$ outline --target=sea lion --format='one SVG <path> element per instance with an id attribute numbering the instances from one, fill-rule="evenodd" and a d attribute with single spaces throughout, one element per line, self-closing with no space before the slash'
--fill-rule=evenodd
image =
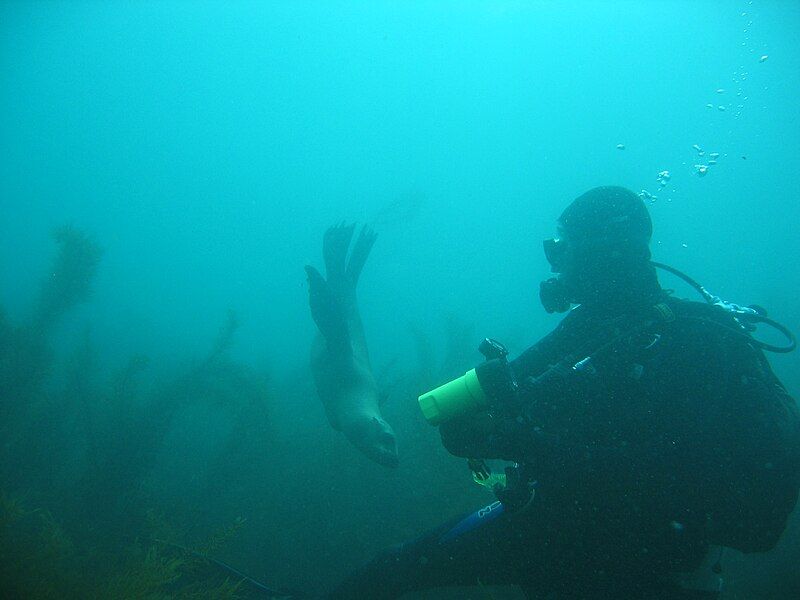
<path id="1" fill-rule="evenodd" d="M 318 394 L 323 403 L 329 423 L 335 430 L 342 431 L 351 443 L 369 458 L 387 467 L 396 467 L 398 463 L 395 435 L 391 427 L 382 417 L 380 411 L 380 395 L 371 367 L 366 340 L 356 298 L 356 285 L 363 266 L 376 238 L 376 234 L 367 226 L 362 227 L 348 260 L 347 256 L 355 226 L 341 224 L 328 229 L 324 235 L 323 250 L 326 273 L 326 279 L 313 266 L 305 265 L 309 287 L 309 300 L 312 316 L 319 330 L 312 346 L 311 366 Z"/>

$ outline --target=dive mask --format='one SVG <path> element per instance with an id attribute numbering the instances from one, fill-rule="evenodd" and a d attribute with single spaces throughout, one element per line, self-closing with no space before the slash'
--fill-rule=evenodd
<path id="1" fill-rule="evenodd" d="M 552 238 L 543 240 L 543 247 L 545 256 L 548 262 L 551 266 L 553 272 L 558 272 L 562 269 L 567 249 L 567 244 L 565 240 L 558 238 Z"/>
<path id="2" fill-rule="evenodd" d="M 562 313 L 568 311 L 571 305 L 568 292 L 563 281 L 554 277 L 540 283 L 539 298 L 547 313 L 557 312 Z M 543 240 L 544 253 L 553 273 L 558 273 L 563 270 L 567 251 L 567 242 L 559 238 L 552 238 Z"/>

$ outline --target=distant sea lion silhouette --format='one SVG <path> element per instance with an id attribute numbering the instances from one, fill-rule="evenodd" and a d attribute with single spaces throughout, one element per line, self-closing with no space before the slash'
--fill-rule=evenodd
<path id="1" fill-rule="evenodd" d="M 398 463 L 395 435 L 391 427 L 382 417 L 380 411 L 380 395 L 371 367 L 366 340 L 356 298 L 356 286 L 362 269 L 376 238 L 376 234 L 367 226 L 362 227 L 348 260 L 347 256 L 355 226 L 342 224 L 329 228 L 324 235 L 323 250 L 326 273 L 326 279 L 313 266 L 305 265 L 309 286 L 309 300 L 312 316 L 319 330 L 312 346 L 311 366 L 318 394 L 324 405 L 330 425 L 336 430 L 343 432 L 350 442 L 369 458 L 387 467 L 396 467 Z"/>

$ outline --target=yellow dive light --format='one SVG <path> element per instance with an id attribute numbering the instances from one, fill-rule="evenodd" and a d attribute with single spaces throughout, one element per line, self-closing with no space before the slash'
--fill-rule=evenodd
<path id="1" fill-rule="evenodd" d="M 460 377 L 442 385 L 420 396 L 418 402 L 424 417 L 432 425 L 438 425 L 442 422 L 463 414 L 476 411 L 486 407 L 488 403 L 486 394 L 481 386 L 475 369 L 473 368 Z"/>

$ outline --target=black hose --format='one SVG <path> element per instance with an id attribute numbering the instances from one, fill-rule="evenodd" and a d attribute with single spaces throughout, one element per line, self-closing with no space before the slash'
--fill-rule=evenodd
<path id="1" fill-rule="evenodd" d="M 697 291 L 709 304 L 713 303 L 713 295 L 698 282 L 686 274 L 679 270 L 666 264 L 653 261 L 650 261 L 652 265 L 658 268 L 666 271 L 678 277 L 687 283 Z"/>
<path id="2" fill-rule="evenodd" d="M 772 327 L 781 333 L 789 340 L 789 344 L 785 346 L 778 346 L 770 344 L 757 340 L 752 340 L 764 350 L 776 353 L 789 353 L 796 349 L 796 337 L 787 327 L 772 319 L 762 315 L 743 315 L 744 319 L 753 323 L 762 323 Z"/>
<path id="3" fill-rule="evenodd" d="M 733 306 L 723 301 L 710 292 L 698 282 L 678 269 L 662 263 L 651 261 L 653 266 L 666 271 L 680 278 L 696 290 L 709 304 L 721 306 L 734 314 L 737 320 L 745 321 L 751 324 L 762 323 L 770 326 L 785 336 L 790 343 L 785 346 L 779 346 L 760 341 L 742 329 L 739 333 L 745 336 L 753 343 L 763 350 L 778 353 L 789 353 L 796 349 L 796 339 L 794 334 L 785 326 L 752 308 L 753 312 L 739 311 Z"/>

